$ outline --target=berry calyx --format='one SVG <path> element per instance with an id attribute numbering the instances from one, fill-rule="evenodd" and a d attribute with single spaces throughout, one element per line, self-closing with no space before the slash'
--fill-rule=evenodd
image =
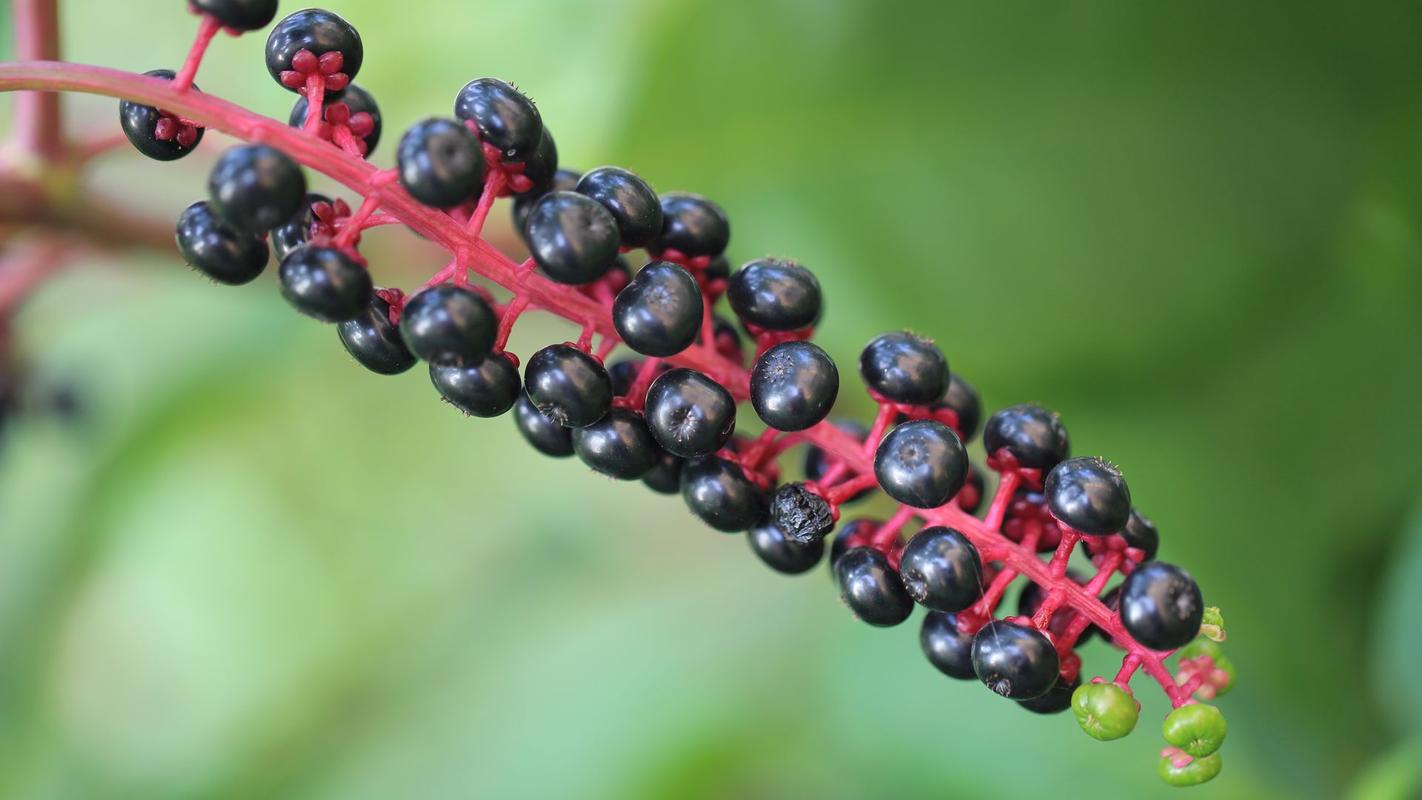
<path id="1" fill-rule="evenodd" d="M 655 240 L 662 232 L 663 216 L 659 198 L 647 183 L 633 172 L 622 168 L 609 166 L 591 170 L 579 179 L 574 190 L 599 202 L 611 213 L 619 229 L 622 247 L 643 247 Z"/>
<path id="2" fill-rule="evenodd" d="M 725 445 L 735 430 L 735 401 L 726 389 L 704 374 L 688 369 L 674 369 L 663 374 L 652 382 L 645 399 L 645 413 L 650 432 L 663 449 L 685 459 L 710 455 Z"/>
<path id="3" fill-rule="evenodd" d="M 1218 750 L 1226 737 L 1227 727 L 1223 714 L 1214 706 L 1192 703 L 1174 709 L 1164 720 L 1162 728 L 1163 736 L 1167 742 L 1195 758 L 1208 756 Z"/>
<path id="4" fill-rule="evenodd" d="M 923 529 L 913 536 L 903 550 L 899 566 L 904 585 L 914 601 L 932 610 L 943 612 L 956 612 L 967 608 L 982 596 L 984 587 L 981 561 L 977 550 L 961 532 L 950 528 L 936 526 Z"/>
<path id="5" fill-rule="evenodd" d="M 172 161 L 182 158 L 195 149 L 202 139 L 205 129 L 188 120 L 154 107 L 123 99 L 119 105 L 120 127 L 128 140 L 141 154 L 158 161 Z M 147 71 L 145 76 L 172 81 L 175 76 L 174 71 L 163 69 Z M 190 89 L 198 91 L 194 84 Z"/>
<path id="6" fill-rule="evenodd" d="M 758 416 L 770 427 L 783 431 L 798 431 L 812 427 L 828 415 L 838 394 L 839 374 L 833 360 L 817 345 L 801 341 L 788 341 L 770 348 L 757 361 L 751 373 L 750 387 L 751 401 Z"/>
<path id="7" fill-rule="evenodd" d="M 293 92 L 303 92 L 310 75 L 321 74 L 326 97 L 337 95 L 355 78 L 363 62 L 363 45 L 357 30 L 337 14 L 320 9 L 306 9 L 287 16 L 273 27 L 265 47 L 265 60 L 268 71 L 279 84 Z"/>
<path id="8" fill-rule="evenodd" d="M 495 338 L 498 319 L 483 297 L 468 288 L 447 284 L 441 284 L 420 291 L 405 301 L 400 318 L 399 330 L 404 343 L 415 356 L 426 361 L 456 364 L 472 364 L 483 360 L 489 353 Z"/>
<path id="9" fill-rule="evenodd" d="M 217 218 L 207 202 L 201 201 L 190 206 L 180 215 L 176 230 L 177 246 L 185 261 L 212 279 L 228 285 L 241 285 L 252 281 L 264 271 L 269 257 L 268 245 L 259 238 L 230 228 Z"/>
<path id="10" fill-rule="evenodd" d="M 940 350 L 928 339 L 906 332 L 894 332 L 878 336 L 865 347 L 860 356 L 860 372 L 868 388 L 887 399 L 899 403 L 917 405 L 928 405 L 940 400 L 949 387 L 949 370 L 947 361 Z"/>
<path id="11" fill-rule="evenodd" d="M 390 303 L 376 290 L 364 312 L 337 325 L 339 339 L 347 351 L 360 364 L 376 374 L 393 375 L 405 372 L 418 361 L 405 345 L 396 326 L 390 322 Z"/>
<path id="12" fill-rule="evenodd" d="M 1131 502 L 1129 489 L 1119 469 L 1102 459 L 1094 457 L 1078 457 L 1063 461 L 1052 468 L 1045 480 L 1043 494 L 1054 517 L 1077 532 L 1089 535 L 1103 535 L 1115 533 L 1124 528 L 1130 517 Z"/>
<path id="13" fill-rule="evenodd" d="M 574 429 L 572 437 L 575 452 L 583 463 L 599 473 L 621 480 L 632 480 L 640 478 L 655 466 L 661 454 L 641 414 L 625 408 L 614 407 L 601 419 L 591 425 Z"/>
<path id="14" fill-rule="evenodd" d="M 741 532 L 763 521 L 766 515 L 766 500 L 763 490 L 747 477 L 740 466 L 716 455 L 686 461 L 681 476 L 681 492 L 686 505 L 695 515 L 712 528 L 727 533 Z"/>
<path id="15" fill-rule="evenodd" d="M 661 357 L 674 355 L 692 344 L 700 334 L 703 311 L 702 293 L 695 280 L 685 269 L 671 262 L 654 261 L 642 268 L 618 294 L 613 304 L 612 319 L 617 332 L 627 346 L 641 354 Z"/>
<path id="16" fill-rule="evenodd" d="M 1114 683 L 1088 683 L 1080 686 L 1072 693 L 1071 704 L 1073 714 L 1082 730 L 1090 736 L 1101 741 L 1109 741 L 1125 737 L 1133 731 L 1139 719 L 1139 704 L 1129 693 Z"/>
<path id="17" fill-rule="evenodd" d="M 779 331 L 797 330 L 811 326 L 818 320 L 822 310 L 822 297 L 819 282 L 809 270 L 794 262 L 778 259 L 761 259 L 748 263 L 730 277 L 727 287 L 727 299 L 738 318 L 761 329 Z"/>
<path id="18" fill-rule="evenodd" d="M 535 152 L 543 136 L 543 122 L 535 104 L 511 84 L 495 78 L 480 78 L 466 84 L 457 95 L 454 106 L 455 116 L 462 120 L 476 123 L 480 140 L 498 149 L 501 159 L 506 162 L 522 162 Z"/>
<path id="19" fill-rule="evenodd" d="M 505 353 L 491 353 L 481 360 L 434 360 L 429 363 L 429 374 L 432 383 L 443 398 L 466 415 L 486 418 L 500 416 L 512 407 L 520 396 L 521 385 L 518 370 Z"/>
<path id="20" fill-rule="evenodd" d="M 1023 404 L 999 410 L 989 418 L 983 432 L 984 446 L 990 456 L 1004 449 L 1014 457 L 1019 466 L 1032 469 L 1049 470 L 1069 454 L 1069 441 L 1066 430 L 1055 413 L 1035 405 Z"/>
<path id="21" fill-rule="evenodd" d="M 1216 642 L 1201 636 L 1178 651 L 1177 683 L 1184 685 L 1198 679 L 1199 685 L 1193 695 L 1205 699 L 1212 699 L 1223 696 L 1232 689 L 1236 676 L 1236 670 L 1229 658 L 1223 654 L 1223 648 Z"/>
<path id="22" fill-rule="evenodd" d="M 1045 694 L 1056 683 L 1060 664 L 1057 652 L 1046 636 L 1032 628 L 1003 620 L 992 620 L 985 625 L 973 636 L 972 659 L 975 673 L 986 686 L 999 695 L 1016 700 L 1030 699 Z"/>
<path id="23" fill-rule="evenodd" d="M 372 95 L 360 85 L 350 84 L 339 96 L 326 102 L 322 109 L 322 125 L 316 133 L 344 148 L 349 140 L 358 156 L 368 157 L 375 149 L 379 142 L 383 128 L 383 122 L 379 107 Z M 295 101 L 287 123 L 293 128 L 302 128 L 306 123 L 309 107 L 308 99 L 304 96 Z"/>
<path id="24" fill-rule="evenodd" d="M 747 538 L 753 552 L 767 565 L 778 572 L 790 575 L 804 573 L 814 568 L 824 556 L 825 548 L 823 541 L 801 542 L 790 537 L 773 522 L 767 521 L 753 527 L 747 531 Z"/>
<path id="25" fill-rule="evenodd" d="M 857 547 L 847 551 L 834 564 L 834 574 L 844 603 L 858 619 L 876 627 L 888 627 L 900 624 L 912 614 L 913 604 L 898 575 L 882 552 L 872 547 Z"/>
<path id="26" fill-rule="evenodd" d="M 565 427 L 579 428 L 591 425 L 603 417 L 611 407 L 612 395 L 611 381 L 603 365 L 586 353 L 568 344 L 554 344 L 539 350 L 529 359 L 524 376 L 527 395 L 537 409 L 550 419 Z"/>
<path id="27" fill-rule="evenodd" d="M 416 123 L 405 132 L 397 146 L 397 168 L 401 185 L 419 202 L 437 208 L 449 208 L 460 205 L 478 194 L 484 182 L 485 162 L 478 141 L 466 127 L 452 120 L 431 117 Z"/>
<path id="28" fill-rule="evenodd" d="M 616 262 L 620 245 L 616 221 L 608 210 L 595 200 L 574 192 L 555 191 L 541 197 L 528 213 L 525 225 L 525 236 L 535 260 L 544 273 L 553 281 L 566 284 L 585 284 L 598 279 Z"/>
<path id="29" fill-rule="evenodd" d="M 279 271 L 282 296 L 299 312 L 324 322 L 342 322 L 356 318 L 366 309 L 373 294 L 373 287 L 368 271 L 339 249 L 324 246 L 308 245 L 292 252 L 282 261 Z"/>
<path id="30" fill-rule="evenodd" d="M 1189 573 L 1179 567 L 1161 562 L 1147 562 L 1133 571 L 1121 587 L 1120 618 L 1128 633 L 1141 644 L 1154 650 L 1170 650 L 1187 644 L 1199 633 L 1204 611 L 1203 601 L 1198 586 Z"/>
<path id="31" fill-rule="evenodd" d="M 273 252 L 278 260 L 283 260 L 293 250 L 308 243 L 313 237 L 334 235 L 335 229 L 333 224 L 337 214 L 330 198 L 316 193 L 308 193 L 305 201 L 294 215 L 284 222 L 270 229 L 270 241 Z M 346 208 L 342 202 L 341 207 Z"/>
<path id="32" fill-rule="evenodd" d="M 306 180 L 301 168 L 284 153 L 267 145 L 254 144 L 231 148 L 221 156 L 211 171 L 208 182 L 209 201 L 212 209 L 227 225 L 238 231 L 254 235 L 260 235 L 288 221 L 301 209 L 306 197 Z"/>
<path id="33" fill-rule="evenodd" d="M 914 420 L 897 425 L 879 444 L 874 459 L 875 476 L 887 495 L 899 502 L 917 508 L 935 508 L 948 502 L 964 485 L 968 464 L 967 454 L 955 432 L 935 420 Z"/>

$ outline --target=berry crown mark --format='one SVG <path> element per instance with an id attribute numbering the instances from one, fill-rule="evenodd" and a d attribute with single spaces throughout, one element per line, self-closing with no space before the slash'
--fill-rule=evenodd
<path id="1" fill-rule="evenodd" d="M 1159 532 L 1136 508 L 1121 470 L 1103 458 L 1071 456 L 1068 434 L 1057 414 L 1033 404 L 1001 408 L 981 425 L 986 467 L 998 476 L 992 495 L 964 446 L 978 434 L 982 413 L 978 396 L 929 338 L 901 331 L 877 336 L 860 354 L 859 371 L 878 410 L 870 426 L 827 419 L 840 391 L 837 362 L 810 340 L 823 309 L 822 288 L 812 271 L 793 261 L 763 257 L 732 271 L 725 255 L 731 228 L 723 208 L 696 194 L 655 191 L 633 171 L 606 166 L 580 174 L 559 165 L 556 145 L 535 104 L 508 82 L 486 77 L 470 81 L 454 99 L 453 114 L 414 122 L 397 142 L 394 169 L 378 169 L 366 161 L 381 140 L 382 116 L 373 96 L 354 82 L 364 61 L 361 37 L 340 15 L 313 8 L 277 21 L 266 42 L 266 67 L 278 86 L 299 95 L 286 125 L 204 93 L 192 82 L 215 34 L 259 31 L 276 18 L 276 0 L 191 0 L 199 32 L 181 68 L 137 74 L 60 62 L 24 37 L 42 41 L 54 2 L 24 0 L 15 6 L 25 62 L 0 65 L 0 90 L 73 91 L 118 97 L 122 135 L 145 156 L 164 162 L 183 158 L 214 128 L 247 142 L 223 153 L 209 174 L 206 199 L 189 206 L 177 220 L 177 247 L 188 264 L 220 284 L 245 285 L 261 275 L 275 252 L 281 295 L 300 313 L 335 326 L 340 343 L 358 363 L 381 376 L 403 373 L 423 361 L 442 399 L 470 416 L 511 416 L 530 446 L 551 457 L 575 456 L 596 472 L 682 496 L 691 512 L 715 530 L 746 534 L 754 554 L 782 574 L 806 573 L 827 557 L 842 599 L 856 617 L 873 626 L 896 626 L 924 606 L 920 643 L 929 663 L 951 678 L 978 681 L 1032 713 L 1071 712 L 1087 735 L 1109 741 L 1131 733 L 1140 713 L 1131 684 L 1141 671 L 1161 686 L 1173 709 L 1165 720 L 1158 774 L 1174 786 L 1203 783 L 1218 774 L 1226 722 L 1210 701 L 1231 689 L 1235 671 L 1222 650 L 1223 620 L 1185 569 L 1156 560 Z M 400 223 L 447 250 L 450 259 L 413 290 L 376 286 L 360 247 L 363 230 Z M 579 326 L 577 337 L 519 358 L 505 348 L 516 322 L 528 311 L 550 312 Z M 506 198 L 531 258 L 516 262 L 481 237 L 495 201 Z M 23 145 L 58 138 L 58 111 L 25 93 L 17 120 Z M 1095 636 L 1124 652 L 1115 676 L 1085 679 L 1078 647 Z M 886 519 L 841 520 L 842 509 L 880 491 L 898 506 Z M 304 168 L 343 184 L 360 202 L 308 193 Z M 804 445 L 803 480 L 782 481 L 781 457 Z M 747 399 L 764 430 L 753 436 L 736 435 L 738 408 Z M 37 279 L 0 296 L 0 324 Z M 46 164 L 68 157 L 38 145 L 29 151 Z M 1001 609 L 1012 584 L 1022 584 L 1014 614 Z M 649 259 L 634 272 L 627 254 L 641 250 Z M 619 349 L 636 354 L 608 366 Z"/>

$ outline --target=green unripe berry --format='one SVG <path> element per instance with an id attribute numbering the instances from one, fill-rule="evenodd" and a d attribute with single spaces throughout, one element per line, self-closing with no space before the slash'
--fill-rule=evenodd
<path id="1" fill-rule="evenodd" d="M 1173 786 L 1182 787 L 1193 786 L 1207 782 L 1219 774 L 1222 764 L 1220 754 L 1212 754 L 1206 757 L 1192 759 L 1189 764 L 1182 767 L 1176 767 L 1169 756 L 1163 756 L 1158 763 L 1158 773 L 1165 782 Z"/>
<path id="2" fill-rule="evenodd" d="M 1189 704 L 1176 709 L 1169 714 L 1163 724 L 1163 734 L 1166 741 L 1199 759 L 1214 753 L 1224 741 L 1226 733 L 1226 722 L 1221 712 L 1214 706 L 1199 704 Z"/>
<path id="3" fill-rule="evenodd" d="M 1080 686 L 1073 693 L 1071 703 L 1072 712 L 1081 728 L 1089 735 L 1101 741 L 1108 741 L 1124 737 L 1134 729 L 1140 716 L 1137 700 L 1115 683 L 1088 683 Z"/>
<path id="4" fill-rule="evenodd" d="M 1225 695 L 1234 685 L 1236 673 L 1232 662 L 1223 655 L 1223 648 L 1217 643 L 1207 638 L 1199 638 L 1179 650 L 1179 663 L 1183 665 L 1190 661 L 1208 656 L 1214 667 L 1224 673 L 1227 677 L 1223 684 L 1218 684 L 1211 680 L 1198 696 L 1210 699 Z"/>
<path id="5" fill-rule="evenodd" d="M 1197 638 L 1179 650 L 1178 654 L 1181 661 L 1196 659 L 1206 655 L 1216 662 L 1223 657 L 1223 648 L 1217 642 L 1204 638 Z"/>

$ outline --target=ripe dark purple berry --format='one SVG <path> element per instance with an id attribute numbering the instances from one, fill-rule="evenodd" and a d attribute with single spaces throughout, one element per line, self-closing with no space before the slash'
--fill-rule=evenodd
<path id="1" fill-rule="evenodd" d="M 1160 562 L 1147 562 L 1135 569 L 1122 585 L 1120 599 L 1120 618 L 1128 633 L 1141 644 L 1154 650 L 1168 650 L 1185 645 L 1198 635 L 1203 618 L 1204 605 L 1199 587 L 1189 573 L 1180 567 Z"/>
<path id="2" fill-rule="evenodd" d="M 1079 678 L 1069 682 L 1059 676 L 1053 686 L 1045 693 L 1035 698 L 1017 701 L 1019 705 L 1025 709 L 1034 713 L 1046 715 L 1060 713 L 1071 707 L 1073 693 L 1080 684 Z"/>
<path id="3" fill-rule="evenodd" d="M 556 191 L 543 196 L 530 210 L 526 220 L 525 235 L 535 261 L 550 279 L 563 284 L 584 284 L 595 280 L 607 272 L 617 259 L 620 241 L 616 223 L 611 213 L 595 200 L 573 192 Z"/>
<path id="4" fill-rule="evenodd" d="M 489 353 L 497 333 L 498 319 L 488 303 L 477 293 L 467 288 L 450 284 L 440 284 L 420 291 L 407 300 L 402 311 L 399 328 L 402 339 L 415 356 L 426 361 L 457 364 L 474 364 L 483 360 Z"/>
<path id="5" fill-rule="evenodd" d="M 416 123 L 405 132 L 397 146 L 397 167 L 401 185 L 420 203 L 438 208 L 447 208 L 459 205 L 478 195 L 482 188 L 485 170 L 485 162 L 477 139 L 466 127 L 455 121 L 431 117 Z"/>
<path id="6" fill-rule="evenodd" d="M 345 105 L 344 116 L 346 120 L 358 114 L 367 114 L 370 118 L 370 131 L 359 137 L 365 143 L 366 149 L 364 156 L 368 158 L 379 142 L 383 128 L 383 122 L 379 107 L 372 95 L 365 89 L 355 84 L 350 84 L 336 97 L 329 98 L 323 105 L 323 119 L 329 120 L 333 119 L 332 106 Z M 308 100 L 304 97 L 299 97 L 289 116 L 288 123 L 291 127 L 302 128 L 305 123 L 309 107 Z"/>
<path id="7" fill-rule="evenodd" d="M 1129 488 L 1119 470 L 1103 459 L 1092 457 L 1078 457 L 1063 461 L 1052 468 L 1044 483 L 1044 495 L 1053 516 L 1063 524 L 1081 533 L 1091 535 L 1105 535 L 1119 532 L 1130 519 L 1131 503 Z"/>
<path id="8" fill-rule="evenodd" d="M 731 533 L 743 531 L 764 520 L 766 513 L 766 499 L 763 491 L 747 477 L 740 466 L 715 456 L 688 460 L 683 468 L 681 479 L 681 491 L 688 508 L 705 523 L 716 530 Z"/>
<path id="9" fill-rule="evenodd" d="M 874 465 L 875 476 L 886 493 L 896 501 L 917 508 L 935 508 L 949 501 L 964 485 L 968 464 L 967 454 L 955 432 L 946 426 L 933 420 L 917 420 L 903 423 L 895 427 L 877 446 Z"/>
<path id="10" fill-rule="evenodd" d="M 299 87 L 289 86 L 282 81 L 282 73 L 293 71 L 293 60 L 300 51 L 306 50 L 319 58 L 328 53 L 339 53 L 341 57 L 340 71 L 350 80 L 354 80 L 363 62 L 363 46 L 358 31 L 345 20 L 332 12 L 319 9 L 306 9 L 287 16 L 273 27 L 265 47 L 265 61 L 269 72 L 279 84 L 291 91 L 299 91 Z M 345 88 L 346 84 L 327 88 L 326 97 L 337 95 Z"/>
<path id="11" fill-rule="evenodd" d="M 860 356 L 860 371 L 867 388 L 896 403 L 926 405 L 941 400 L 949 384 L 949 369 L 947 360 L 931 340 L 906 332 L 896 332 L 879 335 L 865 347 Z"/>
<path id="12" fill-rule="evenodd" d="M 211 171 L 208 183 L 209 199 L 212 209 L 222 221 L 235 230 L 254 235 L 260 235 L 292 218 L 305 203 L 306 183 L 302 170 L 292 159 L 280 151 L 266 145 L 256 144 L 231 148 L 221 156 Z"/>
<path id="13" fill-rule="evenodd" d="M 647 487 L 660 494 L 676 494 L 680 492 L 681 484 L 681 473 L 684 463 L 684 459 L 661 450 L 659 454 L 656 464 L 642 476 L 642 481 Z"/>
<path id="14" fill-rule="evenodd" d="M 1043 470 L 1049 470 L 1069 455 L 1069 440 L 1066 430 L 1055 413 L 1035 405 L 1023 404 L 1000 409 L 988 419 L 984 432 L 984 446 L 989 456 L 1004 448 L 1015 458 L 1021 467 Z"/>
<path id="15" fill-rule="evenodd" d="M 180 252 L 187 263 L 218 282 L 231 285 L 240 285 L 250 282 L 264 271 L 269 256 L 267 244 L 260 238 L 234 230 L 222 223 L 211 210 L 207 202 L 198 202 L 188 207 L 179 218 L 176 230 L 176 240 Z"/>
<path id="16" fill-rule="evenodd" d="M 312 206 L 318 203 L 331 204 L 331 199 L 319 193 L 308 193 L 305 201 L 294 215 L 285 222 L 271 229 L 270 240 L 272 250 L 278 261 L 284 260 L 291 251 L 306 244 L 311 237 L 312 227 L 317 220 Z"/>
<path id="17" fill-rule="evenodd" d="M 242 31 L 254 31 L 266 27 L 274 19 L 278 6 L 277 0 L 189 0 L 189 7 L 215 18 L 226 28 Z"/>
<path id="18" fill-rule="evenodd" d="M 719 205 L 699 195 L 680 192 L 669 192 L 659 196 L 663 219 L 660 236 L 647 249 L 658 256 L 669 248 L 689 257 L 709 256 L 713 257 L 721 254 L 729 243 L 730 223 L 725 213 Z"/>
<path id="19" fill-rule="evenodd" d="M 958 418 L 958 431 L 964 444 L 971 442 L 977 432 L 981 419 L 981 402 L 977 390 L 956 373 L 950 373 L 949 384 L 942 397 L 933 407 L 953 409 Z"/>
<path id="20" fill-rule="evenodd" d="M 736 408 L 734 399 L 721 385 L 703 374 L 689 369 L 674 369 L 659 376 L 651 385 L 646 395 L 645 412 L 650 431 L 662 448 L 685 459 L 709 455 L 725 445 L 735 428 Z"/>
<path id="21" fill-rule="evenodd" d="M 900 624 L 912 614 L 913 604 L 900 579 L 883 553 L 873 547 L 855 547 L 843 554 L 833 565 L 836 582 L 840 590 L 842 600 L 858 619 L 877 627 L 888 627 Z"/>
<path id="22" fill-rule="evenodd" d="M 660 451 L 651 435 L 641 414 L 625 408 L 614 407 L 603 418 L 591 425 L 573 430 L 572 436 L 575 452 L 583 463 L 599 473 L 621 480 L 632 480 L 640 478 L 657 465 Z"/>
<path id="23" fill-rule="evenodd" d="M 517 369 L 504 353 L 492 353 L 482 360 L 465 362 L 438 360 L 429 362 L 429 372 L 432 383 L 444 399 L 467 415 L 487 418 L 501 415 L 510 409 L 521 395 L 521 384 Z"/>
<path id="24" fill-rule="evenodd" d="M 703 313 L 703 296 L 695 280 L 685 269 L 671 262 L 655 261 L 643 267 L 617 295 L 612 308 L 612 319 L 619 336 L 628 347 L 641 354 L 662 357 L 674 355 L 689 347 L 699 336 Z"/>
<path id="25" fill-rule="evenodd" d="M 561 458 L 573 455 L 573 448 L 570 429 L 550 419 L 535 407 L 526 394 L 520 394 L 514 405 L 514 415 L 517 427 L 527 442 L 540 452 L 551 457 Z"/>
<path id="26" fill-rule="evenodd" d="M 1137 510 L 1132 509 L 1129 520 L 1120 533 L 1128 546 L 1141 550 L 1144 554 L 1143 561 L 1149 561 L 1155 558 L 1159 544 L 1159 535 L 1157 526 L 1148 518 L 1141 514 Z"/>
<path id="27" fill-rule="evenodd" d="M 459 91 L 454 106 L 454 114 L 462 120 L 475 122 L 481 140 L 499 149 L 503 161 L 511 163 L 522 162 L 534 153 L 543 136 L 543 122 L 535 104 L 525 95 L 509 83 L 495 78 L 481 78 L 470 82 Z"/>
<path id="28" fill-rule="evenodd" d="M 956 612 L 968 608 L 982 596 L 984 589 L 982 566 L 977 549 L 959 530 L 943 527 L 930 527 L 921 530 L 913 536 L 903 550 L 899 568 L 905 588 L 916 602 L 935 611 Z"/>
<path id="29" fill-rule="evenodd" d="M 833 406 L 839 389 L 839 373 L 833 361 L 820 347 L 808 342 L 791 341 L 781 343 L 767 350 L 757 361 L 751 373 L 750 387 L 751 401 L 758 416 L 769 426 L 782 431 L 799 431 L 813 426 L 825 418 Z"/>
<path id="30" fill-rule="evenodd" d="M 577 182 L 576 191 L 597 201 L 607 208 L 617 222 L 623 247 L 643 247 L 656 239 L 662 232 L 663 216 L 659 198 L 647 183 L 633 172 L 622 168 L 609 166 L 590 170 Z"/>
<path id="31" fill-rule="evenodd" d="M 822 496 L 809 490 L 805 483 L 782 484 L 773 495 L 770 504 L 770 520 L 795 542 L 808 543 L 820 541 L 832 530 L 835 522 L 833 512 L 828 503 Z"/>
<path id="32" fill-rule="evenodd" d="M 999 695 L 1016 700 L 1023 700 L 1039 697 L 1049 691 L 1058 678 L 1060 665 L 1057 652 L 1048 638 L 1037 630 L 1002 620 L 993 620 L 978 631 L 973 640 L 972 659 L 975 673 L 983 683 Z"/>
<path id="33" fill-rule="evenodd" d="M 956 614 L 930 611 L 924 618 L 920 632 L 920 645 L 928 661 L 941 672 L 956 679 L 967 680 L 976 678 L 972 660 L 973 635 L 959 633 Z"/>
<path id="34" fill-rule="evenodd" d="M 527 217 L 534 204 L 547 193 L 554 191 L 574 192 L 581 175 L 577 170 L 559 168 L 554 173 L 545 186 L 539 186 L 527 193 L 515 196 L 511 205 L 511 211 L 514 227 L 520 237 L 526 239 L 525 233 Z"/>
<path id="35" fill-rule="evenodd" d="M 340 340 L 345 348 L 361 365 L 378 374 L 393 375 L 405 372 L 416 363 L 417 359 L 407 348 L 399 334 L 398 328 L 390 322 L 390 307 L 387 301 L 378 294 L 373 295 L 365 311 L 357 316 L 338 325 L 337 329 Z"/>
<path id="36" fill-rule="evenodd" d="M 747 538 L 754 553 L 766 564 L 778 572 L 785 574 L 801 574 L 814 568 L 824 556 L 825 547 L 822 540 L 806 543 L 799 542 L 789 537 L 772 522 L 766 521 L 750 529 L 747 533 Z"/>
<path id="37" fill-rule="evenodd" d="M 801 329 L 815 324 L 822 312 L 822 297 L 819 282 L 809 270 L 791 261 L 767 258 L 749 262 L 730 277 L 727 290 L 728 301 L 738 317 L 743 321 L 763 329 L 785 331 Z"/>
<path id="38" fill-rule="evenodd" d="M 612 393 L 611 380 L 602 364 L 586 353 L 568 344 L 554 344 L 537 351 L 529 360 L 525 370 L 526 392 L 537 409 L 552 420 L 567 427 L 580 428 L 593 424 L 603 417 L 611 407 Z"/>
<path id="39" fill-rule="evenodd" d="M 122 99 L 119 106 L 121 129 L 131 144 L 141 153 L 149 158 L 160 161 L 172 161 L 183 157 L 194 150 L 202 139 L 205 129 L 194 125 L 184 123 L 180 118 L 157 108 Z M 160 69 L 146 72 L 146 76 L 172 81 L 176 74 L 170 70 Z M 191 90 L 198 91 L 197 85 L 192 85 Z"/>
<path id="40" fill-rule="evenodd" d="M 545 127 L 539 143 L 532 154 L 524 162 L 523 177 L 531 182 L 531 186 L 517 195 L 538 197 L 552 190 L 558 170 L 558 151 L 554 137 L 551 132 Z"/>
<path id="41" fill-rule="evenodd" d="M 369 272 L 339 249 L 329 247 L 309 245 L 293 251 L 281 263 L 279 275 L 283 297 L 300 312 L 324 322 L 341 322 L 354 319 L 365 311 L 373 294 L 373 288 Z"/>

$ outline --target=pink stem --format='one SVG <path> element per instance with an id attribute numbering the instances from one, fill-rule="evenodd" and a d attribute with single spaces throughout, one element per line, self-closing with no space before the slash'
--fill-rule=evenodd
<path id="1" fill-rule="evenodd" d="M 364 198 L 361 205 L 344 224 L 342 228 L 335 238 L 334 243 L 337 247 L 344 248 L 350 247 L 365 227 L 367 221 L 380 205 L 379 197 L 373 194 Z"/>
<path id="2" fill-rule="evenodd" d="M 310 134 L 315 134 L 319 129 L 324 117 L 325 81 L 325 75 L 317 71 L 307 75 L 304 93 L 308 103 L 306 116 L 303 126 L 304 131 Z"/>
<path id="3" fill-rule="evenodd" d="M 983 524 L 986 529 L 993 531 L 1000 531 L 1006 511 L 1014 496 L 1021 479 L 1019 474 L 1014 470 L 1009 470 L 1002 473 L 991 504 Z"/>
<path id="4" fill-rule="evenodd" d="M 171 83 L 177 91 L 185 92 L 191 87 L 206 51 L 211 42 L 221 28 L 221 24 L 216 17 L 204 13 L 200 18 L 200 25 L 194 41 L 182 67 Z"/>
<path id="5" fill-rule="evenodd" d="M 465 228 L 469 234 L 476 237 L 480 236 L 487 217 L 495 200 L 503 189 L 506 182 L 506 176 L 502 169 L 490 169 L 486 178 L 484 187 L 474 211 Z"/>
<path id="6" fill-rule="evenodd" d="M 39 92 L 29 91 L 17 95 L 15 105 L 15 140 L 23 151 L 45 158 L 53 158 L 61 152 L 63 145 L 62 121 L 59 95 L 52 90 Z M 56 60 L 60 58 L 57 0 L 13 0 L 13 16 L 15 55 L 20 60 Z"/>

